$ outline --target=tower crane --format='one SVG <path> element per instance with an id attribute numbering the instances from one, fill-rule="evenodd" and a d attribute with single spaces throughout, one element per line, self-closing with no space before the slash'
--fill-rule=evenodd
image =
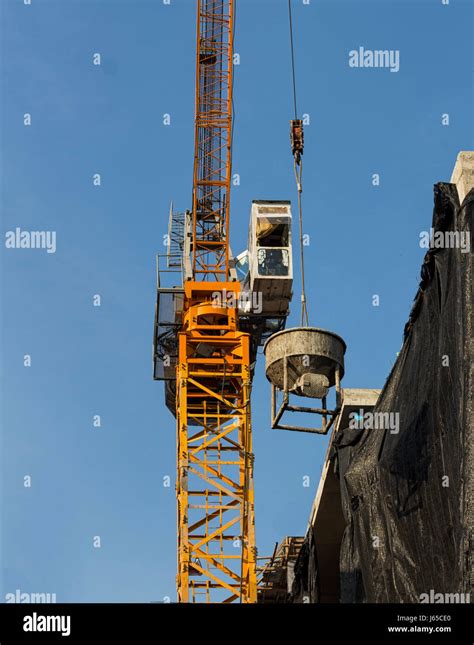
<path id="1" fill-rule="evenodd" d="M 292 279 L 291 248 L 291 215 L 289 202 L 261 201 L 253 202 L 248 250 L 236 258 L 232 257 L 229 243 L 230 199 L 233 122 L 233 72 L 234 0 L 197 0 L 197 25 L 195 127 L 192 209 L 183 213 L 170 212 L 169 244 L 163 272 L 158 262 L 158 284 L 154 334 L 154 379 L 164 379 L 167 404 L 177 418 L 177 589 L 179 602 L 257 603 L 257 590 L 252 437 L 250 400 L 253 368 L 257 349 L 270 334 L 283 328 L 288 312 Z M 180 274 L 180 285 L 163 286 L 163 275 Z M 263 293 L 263 304 L 253 302 L 254 293 Z"/>

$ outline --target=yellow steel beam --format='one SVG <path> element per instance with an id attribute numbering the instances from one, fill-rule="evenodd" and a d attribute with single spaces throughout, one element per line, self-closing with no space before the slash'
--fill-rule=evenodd
<path id="1" fill-rule="evenodd" d="M 189 376 L 189 356 L 196 360 L 195 344 L 188 342 L 195 332 L 196 312 L 202 304 L 196 306 L 190 297 L 186 326 L 179 334 L 179 351 L 177 372 L 178 500 L 178 598 L 180 602 L 200 602 L 200 590 L 204 589 L 206 602 L 256 602 L 257 593 L 253 485 L 253 460 L 250 415 L 250 335 L 238 331 L 234 321 L 232 330 L 224 325 L 220 335 L 212 336 L 212 358 L 201 364 L 193 364 L 206 375 L 202 377 L 206 384 Z M 223 357 L 229 366 L 228 374 L 215 377 L 215 369 Z M 224 456 L 229 445 L 236 450 L 231 461 Z M 221 396 L 220 391 L 229 391 L 232 385 L 232 395 Z M 209 322 L 214 327 L 219 319 L 217 315 Z M 198 427 L 190 425 L 191 415 Z M 201 392 L 201 397 L 195 397 L 196 389 Z M 235 321 L 235 309 L 229 317 Z M 192 494 L 193 504 L 188 503 Z"/>

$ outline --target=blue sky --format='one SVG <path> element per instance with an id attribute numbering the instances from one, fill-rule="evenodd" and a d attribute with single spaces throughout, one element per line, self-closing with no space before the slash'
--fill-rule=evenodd
<path id="1" fill-rule="evenodd" d="M 20 0 L 1 0 L 1 193 L 2 233 L 16 229 L 57 231 L 57 252 L 2 248 L 2 367 L 0 600 L 13 591 L 56 593 L 58 602 L 152 601 L 175 596 L 175 422 L 164 405 L 162 384 L 152 381 L 151 348 L 155 293 L 155 254 L 162 251 L 170 199 L 179 210 L 190 207 L 193 146 L 195 3 L 190 0 L 100 0 L 33 0 L 29 7 Z M 433 182 L 449 181 L 457 152 L 473 148 L 472 5 L 468 0 L 371 1 L 293 0 L 299 111 L 311 117 L 305 130 L 304 179 L 305 231 L 312 239 L 306 253 L 310 323 L 340 333 L 347 343 L 345 387 L 382 387 L 401 345 L 403 328 L 416 290 L 423 251 L 418 245 L 420 231 L 430 229 Z M 296 199 L 288 137 L 288 122 L 292 115 L 287 9 L 286 0 L 239 0 L 235 49 L 242 59 L 235 69 L 234 169 L 242 183 L 232 191 L 231 242 L 235 253 L 245 248 L 251 199 Z M 260 555 L 270 554 L 276 540 L 304 533 L 327 444 L 326 438 L 269 430 L 269 388 L 260 359 L 253 392 L 257 541 Z M 400 51 L 400 70 L 350 68 L 349 52 L 360 47 Z M 298 287 L 289 326 L 298 324 Z M 92 307 L 93 294 L 101 294 L 102 307 Z M 93 187 L 92 174 L 101 173 L 101 187 Z M 101 53 L 102 66 L 91 64 L 95 52 Z M 23 126 L 23 114 L 32 114 L 32 126 Z M 101 415 L 101 428 L 93 428 L 92 417 Z M 93 536 L 101 536 L 101 549 L 93 548 Z M 174 480 L 170 489 L 162 485 L 167 474 Z M 372 174 L 380 174 L 380 186 L 372 186 Z M 31 367 L 23 367 L 24 354 L 31 355 Z M 380 296 L 380 307 L 371 306 L 374 293 Z M 171 126 L 163 125 L 163 114 L 171 115 Z M 305 475 L 312 477 L 309 489 L 302 486 Z M 32 487 L 24 488 L 24 476 L 32 477 Z M 447 112 L 450 126 L 440 123 Z"/>

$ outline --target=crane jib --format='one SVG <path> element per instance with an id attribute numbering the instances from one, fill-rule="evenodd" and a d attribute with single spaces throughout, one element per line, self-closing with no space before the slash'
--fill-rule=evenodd
<path id="1" fill-rule="evenodd" d="M 195 115 L 195 138 L 192 211 L 192 275 L 197 280 L 210 280 L 225 281 L 229 277 L 229 223 L 232 139 L 233 40 L 234 22 L 234 0 L 198 0 L 197 25 L 196 82 Z"/>

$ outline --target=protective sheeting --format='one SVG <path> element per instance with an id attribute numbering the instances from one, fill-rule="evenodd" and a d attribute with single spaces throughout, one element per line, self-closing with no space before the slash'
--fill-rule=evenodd
<path id="1" fill-rule="evenodd" d="M 312 527 L 306 535 L 294 567 L 294 579 L 290 595 L 288 601 L 292 603 L 320 603 L 319 582 L 319 577 L 317 557 L 317 553 L 314 536 Z"/>
<path id="2" fill-rule="evenodd" d="M 473 359 L 472 223 L 474 208 L 474 189 L 469 193 L 460 209 L 455 185 L 442 183 L 434 186 L 435 205 L 433 217 L 434 243 L 439 244 L 442 238 L 438 233 L 455 232 L 468 234 L 469 252 L 461 248 L 429 248 L 421 268 L 421 282 L 405 331 L 404 343 L 373 413 L 391 413 L 396 416 L 372 418 L 385 429 L 343 430 L 335 439 L 342 505 L 347 524 L 340 549 L 341 602 L 420 602 L 423 593 L 470 593 L 474 601 L 473 545 L 474 515 L 474 442 L 472 417 Z M 461 244 L 462 236 L 443 235 L 445 243 L 456 240 Z M 303 548 L 311 551 L 309 539 Z"/>

